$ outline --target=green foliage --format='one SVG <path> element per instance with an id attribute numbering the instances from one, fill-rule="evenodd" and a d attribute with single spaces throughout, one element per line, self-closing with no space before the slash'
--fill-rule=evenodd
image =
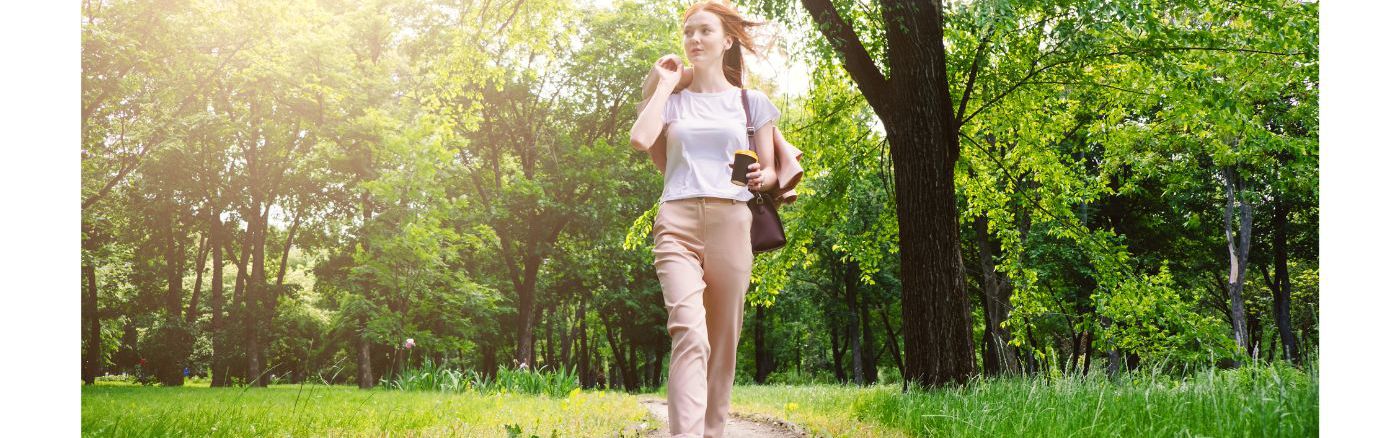
<path id="1" fill-rule="evenodd" d="M 418 365 L 403 371 L 392 379 L 380 380 L 379 386 L 386 389 L 418 391 L 435 391 L 453 393 L 458 393 L 471 390 L 484 395 L 499 394 L 521 394 L 544 395 L 552 397 L 564 397 L 572 395 L 581 388 L 577 374 L 570 370 L 548 371 L 541 369 L 514 369 L 501 366 L 493 376 L 473 370 L 453 368 L 427 359 Z"/>
<path id="2" fill-rule="evenodd" d="M 180 375 L 188 364 L 186 360 L 192 351 L 192 347 L 194 339 L 194 328 L 183 320 L 176 318 L 158 318 L 155 322 L 143 335 L 140 342 L 139 350 L 149 365 L 147 377 L 165 375 L 169 373 Z"/>
<path id="3" fill-rule="evenodd" d="M 230 370 L 235 383 L 247 382 L 248 333 L 262 340 L 264 370 L 284 381 L 350 382 L 365 340 L 374 377 L 385 387 L 426 391 L 548 394 L 560 398 L 582 383 L 647 385 L 667 358 L 666 312 L 648 251 L 662 176 L 625 142 L 647 67 L 662 54 L 680 53 L 679 16 L 685 2 L 624 1 L 603 10 L 568 1 L 478 2 L 396 0 L 384 2 L 108 2 L 83 10 L 83 262 L 96 273 L 97 297 L 83 317 L 98 319 L 103 372 L 150 379 L 152 367 Z M 943 16 L 949 91 L 960 117 L 955 180 L 974 321 L 987 312 L 979 304 L 983 273 L 1010 281 L 1010 342 L 1038 377 L 1075 376 L 1066 363 L 1087 345 L 1095 373 L 1109 354 L 1132 357 L 1178 375 L 1223 358 L 1241 359 L 1224 340 L 1230 326 L 1217 278 L 1225 269 L 1222 173 L 1237 172 L 1248 184 L 1239 195 L 1261 212 L 1288 207 L 1286 243 L 1296 329 L 1309 350 L 1318 344 L 1318 4 L 1292 1 L 1135 3 L 1016 0 L 948 3 Z M 775 97 L 784 135 L 806 153 L 798 201 L 781 209 L 790 242 L 783 250 L 757 256 L 747 303 L 766 310 L 765 342 L 774 384 L 835 383 L 851 369 L 851 327 L 856 328 L 880 382 L 891 382 L 904 347 L 894 176 L 882 121 L 844 70 L 845 58 L 823 38 L 801 1 L 763 0 L 740 5 L 757 18 L 795 25 L 759 64 L 789 56 L 810 66 L 811 89 Z M 834 5 L 883 73 L 891 72 L 887 37 L 905 30 L 885 22 L 881 3 L 838 1 Z M 1246 282 L 1247 306 L 1265 343 L 1279 334 L 1270 315 L 1272 286 L 1255 273 L 1275 257 L 1256 243 Z M 224 238 L 220 326 L 215 327 L 208 265 L 195 291 L 197 257 L 217 222 Z M 499 370 L 492 380 L 479 373 L 514 358 L 520 333 L 533 335 L 541 363 L 570 372 Z M 751 308 L 741 346 L 739 380 L 752 380 L 758 363 Z M 984 218 L 994 272 L 982 273 L 973 222 Z M 180 316 L 167 318 L 171 267 L 178 268 Z M 891 84 L 890 93 L 927 93 L 926 84 Z M 399 347 L 408 337 L 419 341 L 411 356 Z M 850 310 L 843 299 L 849 286 L 859 304 Z M 758 89 L 788 88 L 754 77 Z M 1257 223 L 1256 240 L 1274 231 Z M 1039 386 L 998 388 L 1005 394 Z"/>
<path id="4" fill-rule="evenodd" d="M 1174 283 L 1169 269 L 1164 265 L 1157 274 L 1144 278 L 1123 278 L 1109 284 L 1094 296 L 1099 314 L 1110 321 L 1103 330 L 1103 348 L 1116 348 L 1125 353 L 1136 354 L 1146 358 L 1158 359 L 1176 366 L 1199 366 L 1215 364 L 1217 358 L 1228 357 L 1233 351 L 1226 325 L 1217 318 L 1195 312 L 1188 299 L 1182 296 L 1180 286 Z"/>
<path id="5" fill-rule="evenodd" d="M 434 391 L 459 393 L 471 388 L 471 376 L 466 372 L 439 364 L 431 360 L 427 360 L 415 367 L 402 371 L 391 380 L 380 380 L 380 386 L 387 389 L 423 391 Z"/>
<path id="6" fill-rule="evenodd" d="M 495 392 L 501 393 L 546 395 L 552 397 L 563 397 L 570 396 L 580 389 L 578 376 L 571 370 L 548 371 L 537 369 L 510 369 L 506 367 L 500 367 L 493 378 L 489 378 L 483 374 L 472 371 L 472 388 L 480 392 L 489 394 Z"/>

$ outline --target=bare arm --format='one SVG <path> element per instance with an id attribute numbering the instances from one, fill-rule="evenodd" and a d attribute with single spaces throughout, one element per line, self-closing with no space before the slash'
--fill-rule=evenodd
<path id="1" fill-rule="evenodd" d="M 746 175 L 752 184 L 756 178 L 760 178 L 758 186 L 753 190 L 760 191 L 765 191 L 773 188 L 777 182 L 777 176 L 775 170 L 775 157 L 776 149 L 774 135 L 776 129 L 774 124 L 769 122 L 757 130 L 755 134 L 755 150 L 759 157 L 759 162 L 749 167 L 750 172 Z"/>
<path id="2" fill-rule="evenodd" d="M 657 141 L 664 129 L 662 113 L 669 94 L 650 92 L 646 90 L 648 84 L 653 88 L 672 89 L 676 87 L 681 75 L 679 58 L 674 55 L 666 55 L 655 63 L 644 86 L 644 99 L 637 119 L 630 131 L 630 143 L 635 150 L 642 151 L 648 151 Z M 652 77 L 658 78 L 653 85 Z"/>

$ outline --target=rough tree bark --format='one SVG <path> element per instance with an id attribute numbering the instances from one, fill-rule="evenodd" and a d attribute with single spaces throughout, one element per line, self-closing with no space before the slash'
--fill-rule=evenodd
<path id="1" fill-rule="evenodd" d="M 1228 294 L 1229 292 L 1233 339 L 1237 346 L 1250 357 L 1254 356 L 1250 342 L 1243 299 L 1242 295 L 1250 246 L 1250 241 L 1253 216 L 1253 205 L 1247 200 L 1242 198 L 1242 192 L 1248 188 L 1235 169 L 1227 167 L 1223 171 L 1226 200 L 1224 212 L 1225 232 L 1229 257 Z M 1240 218 L 1237 233 L 1234 218 L 1237 212 Z"/>
<path id="2" fill-rule="evenodd" d="M 842 18 L 829 0 L 805 0 L 801 2 L 830 44 L 842 55 L 843 65 L 886 127 L 895 174 L 897 214 L 900 244 L 906 383 L 933 386 L 964 382 L 976 372 L 968 300 L 963 279 L 953 173 L 959 154 L 958 128 L 947 81 L 942 3 L 881 1 L 881 11 L 888 43 L 889 79 L 881 73 L 849 24 Z"/>

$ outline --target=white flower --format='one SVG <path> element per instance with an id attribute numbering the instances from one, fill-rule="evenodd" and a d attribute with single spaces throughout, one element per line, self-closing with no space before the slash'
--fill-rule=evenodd
<path id="1" fill-rule="evenodd" d="M 410 349 L 414 347 L 416 345 L 414 340 L 413 338 L 409 338 L 405 341 L 404 346 L 404 348 Z"/>

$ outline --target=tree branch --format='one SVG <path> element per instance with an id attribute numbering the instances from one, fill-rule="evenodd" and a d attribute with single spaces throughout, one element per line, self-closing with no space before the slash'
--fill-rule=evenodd
<path id="1" fill-rule="evenodd" d="M 1301 52 L 1277 52 L 1243 48 L 1229 48 L 1182 46 L 1168 46 L 1164 47 L 1153 47 L 1130 50 L 1088 54 L 1082 57 L 1076 57 L 1059 60 L 1031 70 L 1010 87 L 982 105 L 966 119 L 970 120 L 1022 86 L 1030 84 L 1033 77 L 1049 69 L 1062 65 L 1085 61 L 1092 59 L 1119 56 L 1125 56 L 1157 51 L 1215 51 L 1272 55 L 1277 56 L 1293 56 L 1305 54 Z"/>
<path id="2" fill-rule="evenodd" d="M 981 40 L 974 56 L 973 62 L 970 68 L 969 76 L 963 90 L 963 94 L 955 118 L 955 122 L 957 126 L 961 126 L 965 112 L 967 103 L 970 99 L 971 89 L 972 91 L 980 66 L 980 62 L 983 56 L 991 38 L 995 34 L 992 30 L 994 26 L 989 25 L 986 34 Z"/>
<path id="3" fill-rule="evenodd" d="M 842 19 L 830 0 L 802 0 L 802 4 L 817 24 L 818 28 L 832 46 L 842 55 L 843 65 L 867 99 L 874 105 L 881 101 L 880 97 L 884 95 L 888 87 L 888 79 L 879 71 L 870 55 L 860 41 L 858 36 L 847 22 Z"/>

